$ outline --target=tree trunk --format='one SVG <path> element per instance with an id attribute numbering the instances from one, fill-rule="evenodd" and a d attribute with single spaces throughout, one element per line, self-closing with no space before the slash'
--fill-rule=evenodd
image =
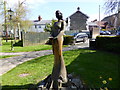
<path id="1" fill-rule="evenodd" d="M 16 42 L 16 28 L 14 28 L 14 42 Z"/>
<path id="2" fill-rule="evenodd" d="M 20 24 L 19 22 L 17 28 L 18 26 L 18 37 L 20 41 L 21 39 L 21 32 L 20 28 Z"/>

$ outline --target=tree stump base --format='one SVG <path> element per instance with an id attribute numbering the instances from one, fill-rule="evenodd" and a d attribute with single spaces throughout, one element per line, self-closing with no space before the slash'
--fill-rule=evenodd
<path id="1" fill-rule="evenodd" d="M 58 86 L 59 84 L 58 88 L 54 88 L 52 84 L 54 84 L 52 82 L 51 75 L 50 75 L 42 81 L 40 83 L 38 87 L 38 90 L 81 90 L 82 89 L 83 90 L 84 88 L 81 80 L 77 77 L 73 77 L 72 73 L 71 75 L 70 73 L 68 76 L 68 82 L 66 83 L 62 82 L 62 81 L 59 77 L 58 82 Z"/>

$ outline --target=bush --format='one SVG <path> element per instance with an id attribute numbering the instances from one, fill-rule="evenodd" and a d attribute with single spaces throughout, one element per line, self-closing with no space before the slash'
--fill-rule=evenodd
<path id="1" fill-rule="evenodd" d="M 96 40 L 96 49 L 98 49 L 110 51 L 120 53 L 120 37 L 116 36 L 112 37 L 107 36 L 103 37 L 97 37 Z"/>
<path id="2" fill-rule="evenodd" d="M 12 45 L 15 46 L 23 46 L 23 40 L 21 40 L 19 41 Z"/>
<path id="3" fill-rule="evenodd" d="M 63 44 L 66 45 L 73 44 L 74 42 L 73 36 L 65 35 L 64 38 Z"/>
<path id="4" fill-rule="evenodd" d="M 7 40 L 14 40 L 14 38 L 10 37 L 8 37 Z M 6 37 L 2 37 L 2 40 L 6 40 Z"/>
<path id="5" fill-rule="evenodd" d="M 69 45 L 74 43 L 74 41 L 73 36 L 65 35 L 64 38 L 63 45 Z M 45 43 L 51 45 L 52 44 L 51 40 L 49 40 Z"/>

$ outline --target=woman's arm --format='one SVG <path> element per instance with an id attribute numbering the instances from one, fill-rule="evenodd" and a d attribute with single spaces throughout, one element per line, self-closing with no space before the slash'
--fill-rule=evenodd
<path id="1" fill-rule="evenodd" d="M 65 27 L 65 21 L 62 21 L 61 24 L 60 32 L 57 36 L 57 38 L 62 37 L 64 35 Z"/>

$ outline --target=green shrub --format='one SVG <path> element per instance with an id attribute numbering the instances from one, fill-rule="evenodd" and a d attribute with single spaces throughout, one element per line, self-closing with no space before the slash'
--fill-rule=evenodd
<path id="1" fill-rule="evenodd" d="M 73 44 L 74 42 L 73 36 L 65 35 L 64 38 L 63 44 L 66 45 Z"/>
<path id="2" fill-rule="evenodd" d="M 7 40 L 13 40 L 15 39 L 11 37 L 7 37 Z M 6 40 L 6 37 L 2 37 L 2 40 Z"/>
<path id="3" fill-rule="evenodd" d="M 12 45 L 15 46 L 23 46 L 23 40 L 19 40 L 21 41 L 15 42 L 16 43 Z"/>
<path id="4" fill-rule="evenodd" d="M 11 41 L 6 42 L 5 40 L 2 40 L 2 45 L 11 45 Z"/>
<path id="5" fill-rule="evenodd" d="M 69 45 L 74 43 L 74 41 L 73 36 L 65 35 L 64 38 L 63 45 Z M 53 43 L 51 42 L 53 41 L 49 40 L 45 43 L 51 45 Z"/>
<path id="6" fill-rule="evenodd" d="M 120 37 L 116 36 L 112 37 L 108 36 L 103 36 L 105 37 L 101 36 L 103 37 L 99 36 L 96 38 L 96 49 L 98 49 L 110 51 L 120 53 Z"/>

